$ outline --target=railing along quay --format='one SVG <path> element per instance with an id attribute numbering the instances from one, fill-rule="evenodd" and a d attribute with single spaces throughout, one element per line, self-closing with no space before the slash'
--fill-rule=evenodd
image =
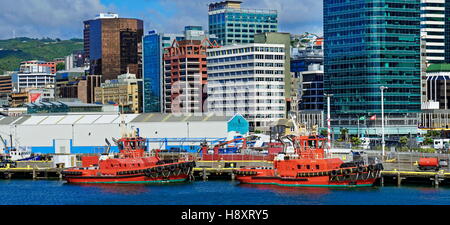
<path id="1" fill-rule="evenodd" d="M 411 152 L 387 152 L 385 160 L 383 161 L 384 169 L 381 173 L 381 177 L 378 183 L 382 186 L 389 183 L 399 185 L 413 183 L 437 186 L 450 184 L 450 167 L 445 167 L 439 168 L 439 171 L 421 171 L 418 167 L 418 162 L 421 157 L 436 157 L 439 159 L 444 159 L 450 161 L 450 154 L 425 153 Z M 233 170 L 243 167 L 268 167 L 273 166 L 273 162 L 269 160 L 260 160 L 259 158 L 244 160 L 238 157 L 234 158 L 214 160 L 202 160 L 199 154 L 191 153 L 187 154 L 173 153 L 164 153 L 160 155 L 163 160 L 177 160 L 183 158 L 196 161 L 196 166 L 193 171 L 197 180 L 220 179 L 234 180 Z M 61 173 L 64 168 L 52 168 L 52 161 L 38 161 L 36 162 L 23 162 L 19 164 L 17 168 L 0 168 L 0 178 L 9 179 L 21 178 L 30 179 L 62 179 Z M 369 157 L 376 157 L 381 159 L 381 151 L 366 151 Z M 82 163 L 78 162 L 79 166 Z"/>
<path id="2" fill-rule="evenodd" d="M 63 168 L 38 168 L 34 167 L 18 168 L 11 168 L 7 167 L 5 168 L 0 168 L 0 176 L 4 179 L 20 178 L 37 179 L 54 179 L 52 178 L 62 179 L 62 174 Z"/>
<path id="3" fill-rule="evenodd" d="M 424 153 L 411 151 L 409 152 L 393 152 L 387 151 L 385 155 L 385 159 L 383 162 L 384 169 L 381 173 L 381 177 L 379 182 L 382 187 L 386 183 L 392 183 L 400 186 L 403 184 L 430 184 L 436 187 L 440 185 L 445 185 L 450 184 L 450 167 L 441 167 L 436 170 L 420 170 L 418 164 L 420 158 L 436 158 L 450 162 L 450 154 L 436 153 Z M 376 157 L 380 159 L 382 158 L 381 151 L 364 151 L 371 157 Z"/>

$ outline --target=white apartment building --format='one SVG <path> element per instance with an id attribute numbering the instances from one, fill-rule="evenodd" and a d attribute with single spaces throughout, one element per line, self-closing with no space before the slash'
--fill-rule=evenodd
<path id="1" fill-rule="evenodd" d="M 425 56 L 425 59 L 428 64 L 440 63 L 444 63 L 445 59 L 445 0 L 421 0 L 421 38 L 425 45 L 422 51 Z"/>
<path id="2" fill-rule="evenodd" d="M 26 88 L 50 88 L 54 87 L 55 83 L 55 74 L 47 73 L 15 73 L 17 74 L 13 74 L 13 88 L 15 92 L 18 92 Z"/>
<path id="3" fill-rule="evenodd" d="M 50 67 L 43 61 L 34 60 L 30 61 L 22 62 L 20 66 L 19 72 L 12 74 L 13 92 L 19 92 L 27 88 L 54 88 L 55 82 L 55 74 L 52 73 Z"/>
<path id="4" fill-rule="evenodd" d="M 244 116 L 250 122 L 250 127 L 256 130 L 267 130 L 272 122 L 286 117 L 285 113 L 284 80 L 285 75 L 284 66 L 285 49 L 283 44 L 265 44 L 253 43 L 255 44 L 232 45 L 207 50 L 208 72 L 208 96 L 207 103 L 209 112 L 213 112 L 217 114 L 232 115 L 238 113 Z"/>

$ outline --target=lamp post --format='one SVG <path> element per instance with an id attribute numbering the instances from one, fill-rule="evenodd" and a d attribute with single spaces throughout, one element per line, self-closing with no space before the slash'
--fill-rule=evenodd
<path id="1" fill-rule="evenodd" d="M 328 149 L 331 150 L 331 121 L 330 99 L 333 95 L 334 94 L 324 94 L 325 97 L 327 97 L 327 133 L 328 145 Z"/>
<path id="2" fill-rule="evenodd" d="M 360 118 L 358 114 L 357 117 L 357 137 L 360 138 L 359 131 L 359 122 Z"/>
<path id="3" fill-rule="evenodd" d="M 384 94 L 384 90 L 388 89 L 388 87 L 382 86 L 380 87 L 381 93 L 381 104 L 382 128 L 382 158 L 384 161 L 385 153 L 385 141 L 384 134 L 385 136 L 384 125 Z"/>

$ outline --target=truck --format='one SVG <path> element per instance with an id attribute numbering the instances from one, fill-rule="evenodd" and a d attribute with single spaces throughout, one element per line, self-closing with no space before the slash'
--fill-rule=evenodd
<path id="1" fill-rule="evenodd" d="M 426 171 L 431 170 L 438 171 L 442 168 L 444 167 L 448 167 L 448 161 L 447 159 L 429 158 L 420 158 L 418 164 L 418 166 L 419 170 Z"/>

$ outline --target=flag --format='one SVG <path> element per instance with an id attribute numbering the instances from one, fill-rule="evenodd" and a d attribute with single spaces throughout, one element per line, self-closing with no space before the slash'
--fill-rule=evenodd
<path id="1" fill-rule="evenodd" d="M 376 120 L 376 115 L 375 115 L 371 117 L 370 116 L 370 120 Z"/>
<path id="2" fill-rule="evenodd" d="M 366 120 L 366 116 L 362 116 L 358 118 L 360 119 L 358 120 Z"/>

